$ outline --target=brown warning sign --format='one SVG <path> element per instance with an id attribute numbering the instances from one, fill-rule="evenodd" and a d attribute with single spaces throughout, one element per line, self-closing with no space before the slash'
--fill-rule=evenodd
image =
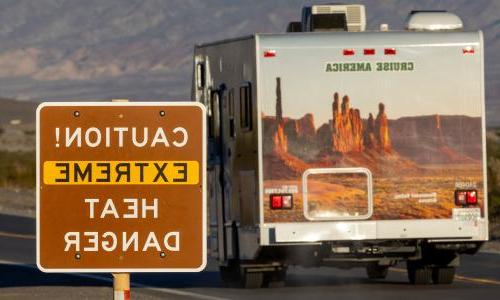
<path id="1" fill-rule="evenodd" d="M 44 272 L 177 272 L 201 271 L 206 263 L 206 209 L 205 180 L 206 160 L 205 111 L 203 105 L 192 102 L 130 102 L 108 103 L 98 102 L 42 103 L 37 109 L 37 265 Z"/>

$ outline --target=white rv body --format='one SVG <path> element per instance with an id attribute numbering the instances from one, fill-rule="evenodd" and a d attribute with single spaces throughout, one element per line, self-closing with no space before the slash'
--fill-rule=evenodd
<path id="1" fill-rule="evenodd" d="M 337 259 L 335 255 L 344 251 L 353 256 L 339 256 L 338 261 L 352 261 L 354 257 L 377 261 L 421 258 L 420 243 L 442 245 L 460 253 L 476 251 L 482 241 L 488 240 L 488 230 L 484 96 L 484 52 L 482 32 L 337 32 L 262 34 L 196 46 L 194 57 L 193 100 L 207 105 L 209 117 L 209 188 L 209 252 L 224 265 L 233 259 L 249 265 L 306 264 L 308 252 L 314 265 L 328 265 Z M 476 192 L 477 205 L 457 205 L 455 198 L 462 190 Z M 288 209 L 272 209 L 275 194 L 279 206 L 279 197 L 292 195 L 293 207 Z M 336 200 L 321 192 L 330 188 L 357 195 L 352 199 L 332 193 Z M 325 247 L 330 250 L 323 258 L 314 259 L 314 252 Z M 401 251 L 390 257 L 391 243 L 401 245 Z M 351 182 L 351 174 L 363 179 Z M 390 244 L 385 255 L 383 248 L 384 243 Z"/>

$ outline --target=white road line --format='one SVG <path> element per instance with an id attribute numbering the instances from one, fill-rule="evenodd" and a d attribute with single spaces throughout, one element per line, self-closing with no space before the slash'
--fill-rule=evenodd
<path id="1" fill-rule="evenodd" d="M 465 281 L 477 283 L 482 283 L 496 285 L 500 285 L 500 281 L 496 280 L 480 278 L 468 277 L 459 275 L 455 275 L 455 278 L 462 281 Z"/>
<path id="2" fill-rule="evenodd" d="M 25 234 L 14 233 L 10 232 L 0 231 L 0 236 L 5 237 L 15 238 L 26 239 L 36 239 L 36 237 L 35 235 Z"/>
<path id="3" fill-rule="evenodd" d="M 468 277 L 459 275 L 455 275 L 455 279 L 461 281 L 467 282 L 480 283 L 496 285 L 500 285 L 500 281 L 496 280 L 482 278 Z M 407 271 L 406 269 L 398 268 L 391 268 L 388 270 L 392 270 L 396 272 L 403 273 L 407 273 Z"/>
<path id="4" fill-rule="evenodd" d="M 490 249 L 486 249 L 488 250 L 481 250 L 479 251 L 480 253 L 493 254 L 499 255 L 500 254 L 500 250 Z"/>
<path id="5" fill-rule="evenodd" d="M 189 297 L 197 299 L 214 300 L 226 300 L 226 298 L 205 295 L 192 292 L 184 291 L 176 289 L 164 288 L 160 288 L 147 285 L 139 283 L 131 282 L 131 286 L 134 287 L 143 288 L 152 291 L 174 295 L 178 296 L 182 296 Z M 79 277 L 92 279 L 101 281 L 113 284 L 113 279 L 111 278 L 98 275 L 87 274 L 75 273 L 63 273 L 66 275 Z M 38 270 L 38 268 L 34 265 L 27 264 L 10 261 L 0 260 L 0 264 L 13 265 L 26 268 L 34 269 Z"/>

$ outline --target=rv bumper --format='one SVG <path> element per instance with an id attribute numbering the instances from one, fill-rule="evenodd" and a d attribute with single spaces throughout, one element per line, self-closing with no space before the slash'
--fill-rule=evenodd
<path id="1" fill-rule="evenodd" d="M 488 224 L 487 220 L 483 219 L 472 221 L 462 221 L 446 219 L 447 220 L 407 220 L 387 221 L 383 220 L 371 221 L 325 222 L 283 223 L 272 223 L 264 224 L 261 228 L 261 246 L 280 244 L 301 243 L 312 243 L 328 241 L 384 240 L 393 239 L 399 240 L 410 239 L 425 239 L 431 242 L 454 241 L 484 241 L 488 239 Z"/>

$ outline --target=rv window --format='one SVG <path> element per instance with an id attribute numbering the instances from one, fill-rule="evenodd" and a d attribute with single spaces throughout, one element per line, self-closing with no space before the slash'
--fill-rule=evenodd
<path id="1" fill-rule="evenodd" d="M 231 138 L 234 138 L 236 135 L 235 129 L 234 112 L 234 90 L 235 89 L 231 88 L 228 93 L 228 103 L 229 123 L 229 133 Z"/>
<path id="2" fill-rule="evenodd" d="M 209 137 L 218 137 L 220 128 L 219 125 L 219 113 L 218 115 L 219 109 L 219 92 L 217 91 L 212 91 L 211 94 L 210 98 L 209 111 Z"/>
<path id="3" fill-rule="evenodd" d="M 229 116 L 230 118 L 234 118 L 234 90 L 235 89 L 231 88 L 228 93 L 228 106 Z"/>
<path id="4" fill-rule="evenodd" d="M 240 122 L 241 128 L 248 131 L 252 131 L 252 102 L 251 87 L 250 83 L 246 83 L 246 84 L 240 87 Z"/>
<path id="5" fill-rule="evenodd" d="M 197 64 L 196 71 L 196 76 L 197 88 L 199 89 L 203 89 L 205 86 L 205 68 L 204 63 L 201 62 Z"/>
<path id="6" fill-rule="evenodd" d="M 212 127 L 213 127 L 212 121 L 213 117 L 213 110 L 212 106 L 213 102 L 211 99 L 213 97 L 211 97 L 207 104 L 207 113 L 208 123 L 207 121 L 208 127 L 208 135 L 209 137 L 213 137 L 212 135 L 213 131 Z M 212 95 L 212 92 L 209 88 L 209 94 Z"/>

